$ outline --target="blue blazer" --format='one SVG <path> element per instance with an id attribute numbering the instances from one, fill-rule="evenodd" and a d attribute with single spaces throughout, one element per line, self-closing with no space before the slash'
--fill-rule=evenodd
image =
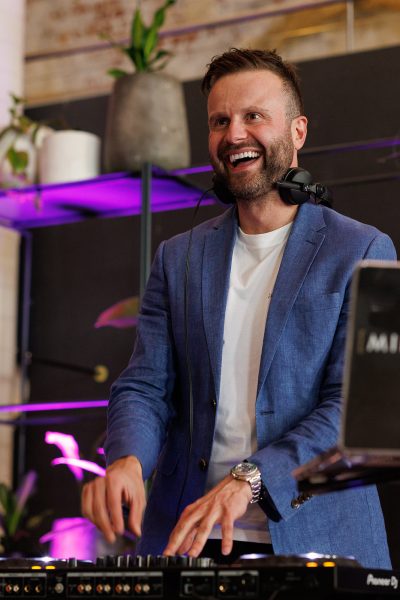
<path id="1" fill-rule="evenodd" d="M 349 285 L 355 264 L 363 258 L 395 259 L 396 254 L 390 238 L 372 227 L 359 223 L 322 206 L 304 204 L 299 209 L 288 240 L 272 296 L 266 326 L 259 375 L 256 411 L 258 449 L 254 456 L 242 456 L 259 466 L 271 499 L 261 504 L 268 517 L 273 547 L 276 554 L 315 552 L 355 557 L 366 567 L 391 568 L 382 513 L 376 488 L 372 486 L 316 496 L 296 508 L 298 491 L 291 471 L 337 443 L 341 406 L 341 388 L 346 324 L 349 307 Z M 121 456 L 133 454 L 141 461 L 145 479 L 155 471 L 143 525 L 143 536 L 138 546 L 139 553 L 161 553 L 182 509 L 203 494 L 212 445 L 220 382 L 224 319 L 232 255 L 237 229 L 236 207 L 232 207 L 220 216 L 193 229 L 186 286 L 185 275 L 190 234 L 184 233 L 162 243 L 157 251 L 142 305 L 134 351 L 129 365 L 113 386 L 109 405 L 106 453 L 109 464 Z M 184 309 L 185 292 L 187 296 L 187 318 Z"/>

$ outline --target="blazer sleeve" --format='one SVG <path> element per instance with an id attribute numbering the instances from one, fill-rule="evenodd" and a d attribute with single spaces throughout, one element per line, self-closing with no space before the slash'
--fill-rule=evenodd
<path id="1" fill-rule="evenodd" d="M 341 398 L 342 378 L 347 321 L 349 310 L 350 280 L 347 286 L 323 379 L 320 387 L 318 403 L 314 409 L 294 427 L 281 437 L 246 459 L 256 464 L 260 469 L 265 490 L 264 498 L 259 504 L 270 519 L 277 521 L 291 518 L 302 508 L 291 504 L 298 496 L 297 484 L 292 475 L 292 471 L 337 443 L 341 411 Z M 359 256 L 359 260 L 366 259 L 396 260 L 396 253 L 393 243 L 387 235 L 379 233 L 371 242 L 363 256 Z M 312 498 L 306 501 L 313 502 Z"/>
<path id="2" fill-rule="evenodd" d="M 154 469 L 167 432 L 169 422 L 174 414 L 172 395 L 175 382 L 175 359 L 168 296 L 168 287 L 163 265 L 165 243 L 162 243 L 157 251 L 141 306 L 136 335 L 134 350 L 128 366 L 112 386 L 108 410 L 107 438 L 105 448 L 108 465 L 123 456 L 135 455 L 142 464 L 144 480 L 148 478 Z"/>

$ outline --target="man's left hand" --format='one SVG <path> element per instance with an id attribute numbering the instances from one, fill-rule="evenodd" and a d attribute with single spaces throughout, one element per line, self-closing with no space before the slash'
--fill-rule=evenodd
<path id="1" fill-rule="evenodd" d="M 230 474 L 216 486 L 210 490 L 207 494 L 185 508 L 179 520 L 171 534 L 167 545 L 164 551 L 164 555 L 170 556 L 178 554 L 186 554 L 196 558 L 202 550 L 214 525 L 220 523 L 222 536 L 221 552 L 225 555 L 230 554 L 233 546 L 233 529 L 235 520 L 242 516 L 246 511 L 252 496 L 248 482 L 236 480 Z"/>

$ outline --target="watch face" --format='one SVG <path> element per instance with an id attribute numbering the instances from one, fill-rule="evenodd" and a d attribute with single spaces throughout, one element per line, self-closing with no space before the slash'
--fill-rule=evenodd
<path id="1" fill-rule="evenodd" d="M 233 471 L 236 475 L 244 477 L 253 475 L 257 472 L 258 468 L 257 466 L 251 463 L 242 462 L 244 463 L 240 463 L 234 467 L 233 466 Z"/>

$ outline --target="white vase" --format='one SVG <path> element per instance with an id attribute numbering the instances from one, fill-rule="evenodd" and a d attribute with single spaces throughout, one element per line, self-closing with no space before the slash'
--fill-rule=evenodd
<path id="1" fill-rule="evenodd" d="M 64 130 L 54 132 L 45 139 L 39 151 L 39 181 L 44 184 L 68 182 L 83 180 L 95 177 L 100 174 L 100 153 L 101 145 L 100 138 L 94 134 L 87 132 L 71 130 Z"/>

